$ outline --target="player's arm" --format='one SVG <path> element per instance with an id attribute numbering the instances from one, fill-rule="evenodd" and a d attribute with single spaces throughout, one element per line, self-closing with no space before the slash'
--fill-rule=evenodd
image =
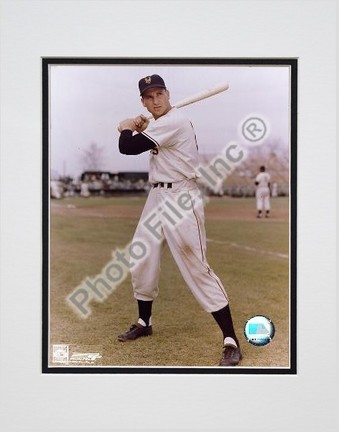
<path id="1" fill-rule="evenodd" d="M 135 134 L 134 136 L 132 130 L 125 129 L 120 133 L 119 144 L 119 149 L 120 153 L 127 155 L 137 155 L 155 148 L 156 147 L 155 143 L 148 138 L 142 134 Z"/>
<path id="2" fill-rule="evenodd" d="M 118 130 L 121 132 L 119 140 L 119 149 L 120 153 L 128 155 L 136 155 L 152 149 L 156 146 L 154 142 L 145 136 L 141 134 L 147 127 L 149 123 L 149 121 L 145 116 L 141 115 L 133 119 L 126 119 L 120 122 Z M 133 132 L 140 132 L 134 135 Z"/>

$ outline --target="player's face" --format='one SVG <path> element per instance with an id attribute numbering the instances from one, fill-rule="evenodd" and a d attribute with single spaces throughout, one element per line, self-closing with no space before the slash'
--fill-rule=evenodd
<path id="1" fill-rule="evenodd" d="M 168 90 L 160 88 L 154 88 L 152 89 L 146 90 L 141 99 L 143 105 L 153 116 L 156 119 L 162 116 L 168 112 L 172 108 L 169 99 L 170 96 Z"/>

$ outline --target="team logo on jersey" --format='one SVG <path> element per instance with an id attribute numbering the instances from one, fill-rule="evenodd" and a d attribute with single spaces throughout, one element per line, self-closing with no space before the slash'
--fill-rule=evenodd
<path id="1" fill-rule="evenodd" d="M 151 82 L 151 77 L 149 76 L 145 78 L 145 80 L 146 84 L 150 84 Z"/>

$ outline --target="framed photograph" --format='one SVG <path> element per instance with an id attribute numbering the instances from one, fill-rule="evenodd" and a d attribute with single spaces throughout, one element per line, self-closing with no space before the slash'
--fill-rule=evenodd
<path id="1" fill-rule="evenodd" d="M 297 374 L 297 267 L 296 263 L 297 165 L 297 112 L 298 62 L 297 58 L 80 58 L 44 57 L 42 63 L 43 120 L 43 237 L 42 372 L 49 374 Z"/>
<path id="2" fill-rule="evenodd" d="M 1 0 L 0 5 L 1 29 L 0 168 L 0 263 L 0 429 L 9 432 L 205 431 L 334 432 L 336 423 L 337 386 L 334 377 L 338 365 L 335 340 L 336 316 L 336 188 L 336 1 L 315 1 L 161 1 Z M 172 200 L 161 200 L 162 221 L 175 228 L 167 238 L 160 258 L 140 268 L 147 280 L 155 276 L 154 264 L 160 264 L 157 294 L 150 312 L 147 296 L 140 298 L 140 277 L 133 277 L 145 249 L 135 236 L 149 197 L 173 197 L 178 188 L 172 162 L 178 162 L 191 187 L 174 206 Z M 172 158 L 160 166 L 169 178 L 154 178 L 165 151 L 164 143 L 153 127 L 174 114 L 185 121 L 195 168 L 187 176 L 188 157 Z M 219 292 L 189 275 L 202 267 L 197 265 L 182 266 L 192 255 L 189 245 L 198 239 L 205 280 L 220 282 Z M 256 193 L 267 173 L 270 177 L 269 214 L 263 198 L 260 218 Z M 187 258 L 178 259 L 179 250 L 171 244 L 178 232 L 192 241 L 179 247 Z M 156 238 L 163 235 L 152 211 L 147 226 Z M 214 294 L 203 298 L 199 286 Z M 188 199 L 194 188 L 196 193 L 193 204 Z M 219 302 L 224 292 L 230 303 Z M 257 409 L 260 401 L 266 402 L 265 409 Z M 173 132 L 175 121 L 165 128 Z"/>

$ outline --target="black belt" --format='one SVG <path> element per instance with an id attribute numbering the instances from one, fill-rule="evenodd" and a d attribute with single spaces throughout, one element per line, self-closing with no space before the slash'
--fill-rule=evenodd
<path id="1" fill-rule="evenodd" d="M 172 183 L 168 183 L 160 182 L 158 183 L 154 183 L 153 186 L 155 188 L 159 187 L 157 186 L 161 187 L 165 187 L 166 184 L 167 189 L 172 188 Z"/>

